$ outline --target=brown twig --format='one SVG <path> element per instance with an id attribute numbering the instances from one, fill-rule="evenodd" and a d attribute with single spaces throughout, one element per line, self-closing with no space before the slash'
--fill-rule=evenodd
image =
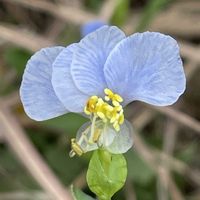
<path id="1" fill-rule="evenodd" d="M 51 200 L 52 198 L 45 193 L 40 191 L 14 191 L 16 192 L 12 192 L 0 193 L 0 199 L 3 200 Z"/>
<path id="2" fill-rule="evenodd" d="M 190 168 L 188 165 L 181 161 L 175 158 L 152 147 L 149 147 L 143 140 L 140 136 L 137 131 L 139 131 L 154 118 L 154 115 L 149 112 L 145 110 L 142 112 L 141 110 L 141 113 L 139 117 L 132 119 L 133 126 L 135 130 L 134 136 L 134 143 L 133 150 L 137 150 L 139 153 L 143 158 L 152 168 L 153 169 L 157 169 L 158 165 L 159 167 L 163 158 L 169 165 L 169 169 L 170 169 L 178 173 L 188 177 L 188 179 L 195 183 L 195 184 L 200 186 L 200 172 L 197 170 Z M 145 120 L 141 120 L 141 115 L 143 115 Z"/>
<path id="3" fill-rule="evenodd" d="M 47 193 L 51 195 L 52 199 L 61 200 L 69 200 L 72 198 L 71 197 L 67 191 L 58 180 L 51 170 L 44 161 L 34 147 L 15 118 L 14 117 L 6 107 L 3 107 L 3 102 L 0 102 L 1 103 L 0 114 L 0 123 L 3 128 L 4 131 L 2 132 L 7 143 L 11 147 L 13 151 L 16 155 L 21 161 L 33 177 L 38 183 Z"/>
<path id="4" fill-rule="evenodd" d="M 183 197 L 183 196 L 177 187 L 171 175 L 170 170 L 169 164 L 166 159 L 162 159 L 161 162 L 161 166 L 159 171 L 160 175 L 160 179 L 164 179 L 159 183 L 160 193 L 161 199 L 165 200 L 169 199 L 169 194 L 171 195 L 172 199 L 181 200 L 185 199 Z M 164 134 L 163 153 L 164 153 L 169 156 L 173 156 L 173 153 L 176 141 L 178 131 L 178 127 L 175 122 L 174 122 L 169 119 L 168 119 L 165 124 Z M 170 190 L 171 192 L 168 191 Z"/>
<path id="5" fill-rule="evenodd" d="M 0 38 L 12 43 L 16 45 L 34 52 L 42 48 L 43 47 L 51 46 L 54 45 L 53 42 L 46 40 L 47 39 L 40 36 L 27 31 L 26 32 L 14 26 L 7 26 L 0 24 Z"/>
<path id="6" fill-rule="evenodd" d="M 194 118 L 180 111 L 173 109 L 170 107 L 161 107 L 151 106 L 144 104 L 145 107 L 149 107 L 149 108 L 157 111 L 163 114 L 172 119 L 180 124 L 185 126 L 195 131 L 196 131 L 196 133 L 200 134 L 200 122 L 198 121 Z"/>
<path id="7" fill-rule="evenodd" d="M 71 22 L 78 25 L 83 24 L 89 21 L 97 19 L 98 18 L 94 15 L 88 12 L 86 12 L 81 9 L 76 8 L 67 6 L 65 6 L 62 4 L 55 4 L 48 1 L 36 0 L 6 0 L 7 1 L 23 6 L 28 8 L 33 9 L 37 11 L 39 10 L 40 11 L 46 12 L 54 16 L 62 19 L 68 22 Z M 1 0 L 1 1 L 5 1 L 5 0 Z"/>
<path id="8" fill-rule="evenodd" d="M 132 182 L 128 179 L 126 182 L 125 187 L 124 189 L 125 193 L 126 200 L 137 200 L 137 199 L 133 186 Z"/>
<path id="9" fill-rule="evenodd" d="M 87 185 L 86 178 L 86 170 L 83 171 L 77 176 L 73 182 L 73 185 L 77 187 L 78 188 L 83 188 Z"/>
<path id="10" fill-rule="evenodd" d="M 99 14 L 99 18 L 106 22 L 109 22 L 111 17 L 112 17 L 114 11 L 117 5 L 117 1 L 115 0 L 106 0 L 102 6 Z"/>

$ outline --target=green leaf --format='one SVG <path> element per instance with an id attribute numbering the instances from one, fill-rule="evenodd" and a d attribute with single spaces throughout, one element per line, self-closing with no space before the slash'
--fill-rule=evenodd
<path id="1" fill-rule="evenodd" d="M 94 200 L 94 199 L 86 194 L 80 190 L 76 188 L 73 187 L 73 184 L 71 187 L 71 190 L 74 200 Z"/>
<path id="2" fill-rule="evenodd" d="M 109 152 L 102 150 L 98 150 L 94 152 L 89 164 L 89 167 L 87 173 L 87 182 L 91 191 L 96 194 L 99 198 L 99 200 L 110 200 L 111 198 L 118 190 L 122 188 L 125 182 L 127 175 L 127 168 L 126 161 L 123 155 L 119 154 L 110 154 Z"/>
<path id="3" fill-rule="evenodd" d="M 123 25 L 127 18 L 129 9 L 129 5 L 130 1 L 129 3 L 130 0 L 115 0 L 117 1 L 116 3 L 117 5 L 114 11 L 114 13 L 111 19 L 111 24 L 113 24 L 119 26 Z"/>

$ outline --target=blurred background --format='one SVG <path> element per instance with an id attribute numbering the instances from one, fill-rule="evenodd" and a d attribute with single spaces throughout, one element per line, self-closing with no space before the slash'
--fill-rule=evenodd
<path id="1" fill-rule="evenodd" d="M 24 112 L 19 97 L 18 92 L 24 68 L 27 61 L 33 53 L 43 47 L 55 45 L 66 45 L 80 40 L 80 28 L 87 22 L 98 20 L 121 27 L 128 35 L 138 31 L 142 32 L 148 30 L 161 32 L 170 35 L 176 39 L 179 44 L 187 78 L 187 90 L 175 105 L 168 107 L 154 107 L 141 103 L 135 102 L 129 105 L 126 110 L 126 116 L 133 124 L 135 131 L 133 136 L 135 144 L 133 148 L 125 155 L 128 163 L 128 177 L 125 187 L 112 198 L 116 200 L 122 199 L 131 200 L 185 200 L 200 200 L 200 90 L 200 0 L 194 0 L 0 0 L 0 200 L 70 200 L 69 187 L 72 184 L 82 189 L 87 193 L 92 195 L 87 187 L 85 179 L 86 171 L 91 154 L 85 155 L 79 158 L 69 158 L 68 154 L 70 150 L 70 138 L 74 137 L 79 127 L 87 120 L 82 117 L 74 114 L 68 114 L 58 118 L 42 122 L 36 122 L 28 118 Z"/>

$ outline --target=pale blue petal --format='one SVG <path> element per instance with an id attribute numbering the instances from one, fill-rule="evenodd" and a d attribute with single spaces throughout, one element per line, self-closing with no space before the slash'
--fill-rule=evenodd
<path id="1" fill-rule="evenodd" d="M 89 96 L 82 93 L 75 85 L 71 75 L 71 70 L 70 70 L 74 49 L 75 51 L 78 44 L 72 44 L 64 49 L 58 56 L 53 64 L 52 84 L 54 89 L 57 96 L 63 104 L 69 111 L 74 112 L 82 112 L 84 111 L 84 107 L 89 97 Z"/>
<path id="2" fill-rule="evenodd" d="M 103 27 L 88 35 L 81 40 L 74 54 L 71 69 L 72 76 L 74 81 L 76 85 L 81 91 L 90 96 L 93 95 L 99 95 L 99 96 L 103 95 L 103 91 L 106 86 L 103 70 L 104 65 L 107 58 L 112 49 L 115 47 L 118 42 L 122 40 L 125 36 L 121 30 L 116 27 L 103 26 Z"/>
<path id="3" fill-rule="evenodd" d="M 62 47 L 52 47 L 46 48 L 41 50 L 34 54 L 28 62 L 24 73 L 20 91 L 21 100 L 23 104 L 25 111 L 30 118 L 40 121 L 52 118 L 64 114 L 68 112 L 61 102 L 58 99 L 54 91 L 51 83 L 52 69 L 52 64 L 55 59 L 60 52 L 65 48 Z"/>
<path id="4" fill-rule="evenodd" d="M 99 21 L 90 21 L 92 22 L 85 23 L 85 24 L 81 26 L 81 36 L 84 37 L 89 34 L 100 28 L 105 25 L 106 25 L 105 22 Z"/>
<path id="5" fill-rule="evenodd" d="M 110 89 L 119 94 L 125 99 L 125 104 L 126 104 L 134 100 L 138 100 L 146 102 L 150 104 L 161 106 L 169 105 L 175 102 L 185 89 L 185 77 L 177 43 L 173 38 L 159 33 L 151 32 L 147 32 L 143 33 L 136 33 L 120 42 L 114 49 L 109 56 L 106 62 L 104 70 L 106 81 Z"/>
<path id="6" fill-rule="evenodd" d="M 133 145 L 133 129 L 131 123 L 126 120 L 125 120 L 123 124 L 120 126 L 120 130 L 119 132 L 115 132 L 115 137 L 112 143 L 107 147 L 106 148 L 108 151 L 114 154 L 121 154 L 127 152 Z M 110 129 L 110 131 L 114 131 L 114 129 Z"/>

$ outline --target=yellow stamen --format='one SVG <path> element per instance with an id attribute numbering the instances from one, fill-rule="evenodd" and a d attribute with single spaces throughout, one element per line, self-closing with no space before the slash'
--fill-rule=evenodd
<path id="1" fill-rule="evenodd" d="M 95 142 L 97 142 L 99 138 L 101 133 L 100 130 L 101 129 L 96 129 L 93 136 L 93 142 L 97 143 Z"/>
<path id="2" fill-rule="evenodd" d="M 117 101 L 121 103 L 122 101 L 123 103 L 123 99 L 120 95 L 116 94 L 115 93 L 114 97 L 116 100 Z"/>
<path id="3" fill-rule="evenodd" d="M 121 96 L 112 92 L 110 89 L 106 88 L 104 91 L 105 93 L 105 98 L 104 96 L 105 102 L 103 99 L 96 96 L 94 96 L 90 97 L 84 109 L 84 111 L 87 115 L 91 115 L 99 117 L 105 123 L 109 122 L 112 124 L 116 131 L 119 131 L 120 129 L 120 125 L 123 124 L 124 120 L 123 109 L 121 105 L 120 104 L 123 100 Z"/>
<path id="4" fill-rule="evenodd" d="M 81 156 L 84 152 L 78 143 L 77 143 L 75 138 L 72 138 L 71 141 L 71 145 L 72 151 L 70 153 L 71 158 L 72 157 L 76 154 L 79 156 Z"/>

